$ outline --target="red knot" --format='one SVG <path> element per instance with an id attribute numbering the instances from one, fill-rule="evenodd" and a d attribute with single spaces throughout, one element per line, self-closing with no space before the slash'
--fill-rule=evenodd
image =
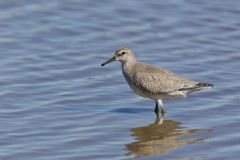
<path id="1" fill-rule="evenodd" d="M 180 76 L 179 76 L 172 72 L 162 68 L 155 67 L 145 63 L 137 61 L 134 54 L 132 50 L 128 48 L 121 48 L 116 50 L 116 51 L 112 58 L 101 64 L 103 66 L 111 62 L 116 61 L 120 61 L 122 68 L 122 72 L 131 89 L 138 95 L 148 98 L 152 99 L 156 102 L 155 108 L 155 112 L 158 120 L 160 120 L 159 111 L 161 112 L 161 121 L 166 111 L 165 110 L 162 103 L 162 100 L 176 99 L 183 98 L 187 97 L 190 93 L 204 89 L 213 87 L 213 85 L 208 83 L 201 83 L 197 81 L 189 80 Z M 158 109 L 160 105 L 160 110 Z"/>

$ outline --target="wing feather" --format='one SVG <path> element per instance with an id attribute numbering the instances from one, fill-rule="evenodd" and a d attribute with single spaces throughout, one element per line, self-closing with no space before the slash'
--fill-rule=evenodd
<path id="1" fill-rule="evenodd" d="M 135 83 L 140 87 L 150 92 L 154 92 L 157 93 L 162 92 L 162 93 L 175 91 L 184 88 L 189 88 L 193 87 L 198 83 L 195 81 L 191 81 L 179 76 L 174 73 L 164 69 L 155 67 L 141 62 L 135 65 L 133 78 Z"/>

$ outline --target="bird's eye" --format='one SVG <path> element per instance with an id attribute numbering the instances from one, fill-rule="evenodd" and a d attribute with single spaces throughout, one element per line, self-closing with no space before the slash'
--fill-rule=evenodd
<path id="1" fill-rule="evenodd" d="M 125 52 L 120 53 L 123 55 L 127 53 Z"/>

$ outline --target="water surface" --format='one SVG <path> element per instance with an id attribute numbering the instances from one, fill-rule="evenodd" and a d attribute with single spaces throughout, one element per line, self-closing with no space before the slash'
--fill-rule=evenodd
<path id="1" fill-rule="evenodd" d="M 240 1 L 235 0 L 225 1 L 210 1 L 204 0 L 197 2 L 193 0 L 149 1 L 142 2 L 106 0 L 100 1 L 55 0 L 47 1 L 8 0 L 0 2 L 0 76 L 0 120 L 1 124 L 0 137 L 0 159 L 9 160 L 49 160 L 102 159 L 106 160 L 121 159 L 187 159 L 202 160 L 238 159 L 240 155 L 240 125 L 239 102 L 240 96 L 239 72 L 240 64 L 240 47 L 239 43 L 240 33 Z M 175 101 L 164 102 L 167 112 L 164 123 L 160 125 L 155 125 L 154 102 L 134 95 L 122 76 L 119 63 L 114 63 L 104 67 L 100 67 L 101 63 L 113 55 L 116 49 L 124 46 L 132 48 L 139 60 L 158 66 L 166 68 L 188 78 L 215 84 L 215 88 L 197 93 L 186 99 Z"/>

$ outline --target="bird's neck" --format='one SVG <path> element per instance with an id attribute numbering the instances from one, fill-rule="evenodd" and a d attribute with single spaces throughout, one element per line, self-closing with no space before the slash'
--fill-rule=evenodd
<path id="1" fill-rule="evenodd" d="M 136 63 L 136 59 L 129 59 L 129 60 L 121 62 L 122 68 L 127 67 L 127 68 L 130 67 Z"/>
<path id="2" fill-rule="evenodd" d="M 126 75 L 130 76 L 132 72 L 131 72 L 134 67 L 135 63 L 136 65 L 136 60 L 135 59 L 133 60 L 129 60 L 125 62 L 123 62 L 121 63 L 122 67 L 122 71 L 125 77 Z"/>

